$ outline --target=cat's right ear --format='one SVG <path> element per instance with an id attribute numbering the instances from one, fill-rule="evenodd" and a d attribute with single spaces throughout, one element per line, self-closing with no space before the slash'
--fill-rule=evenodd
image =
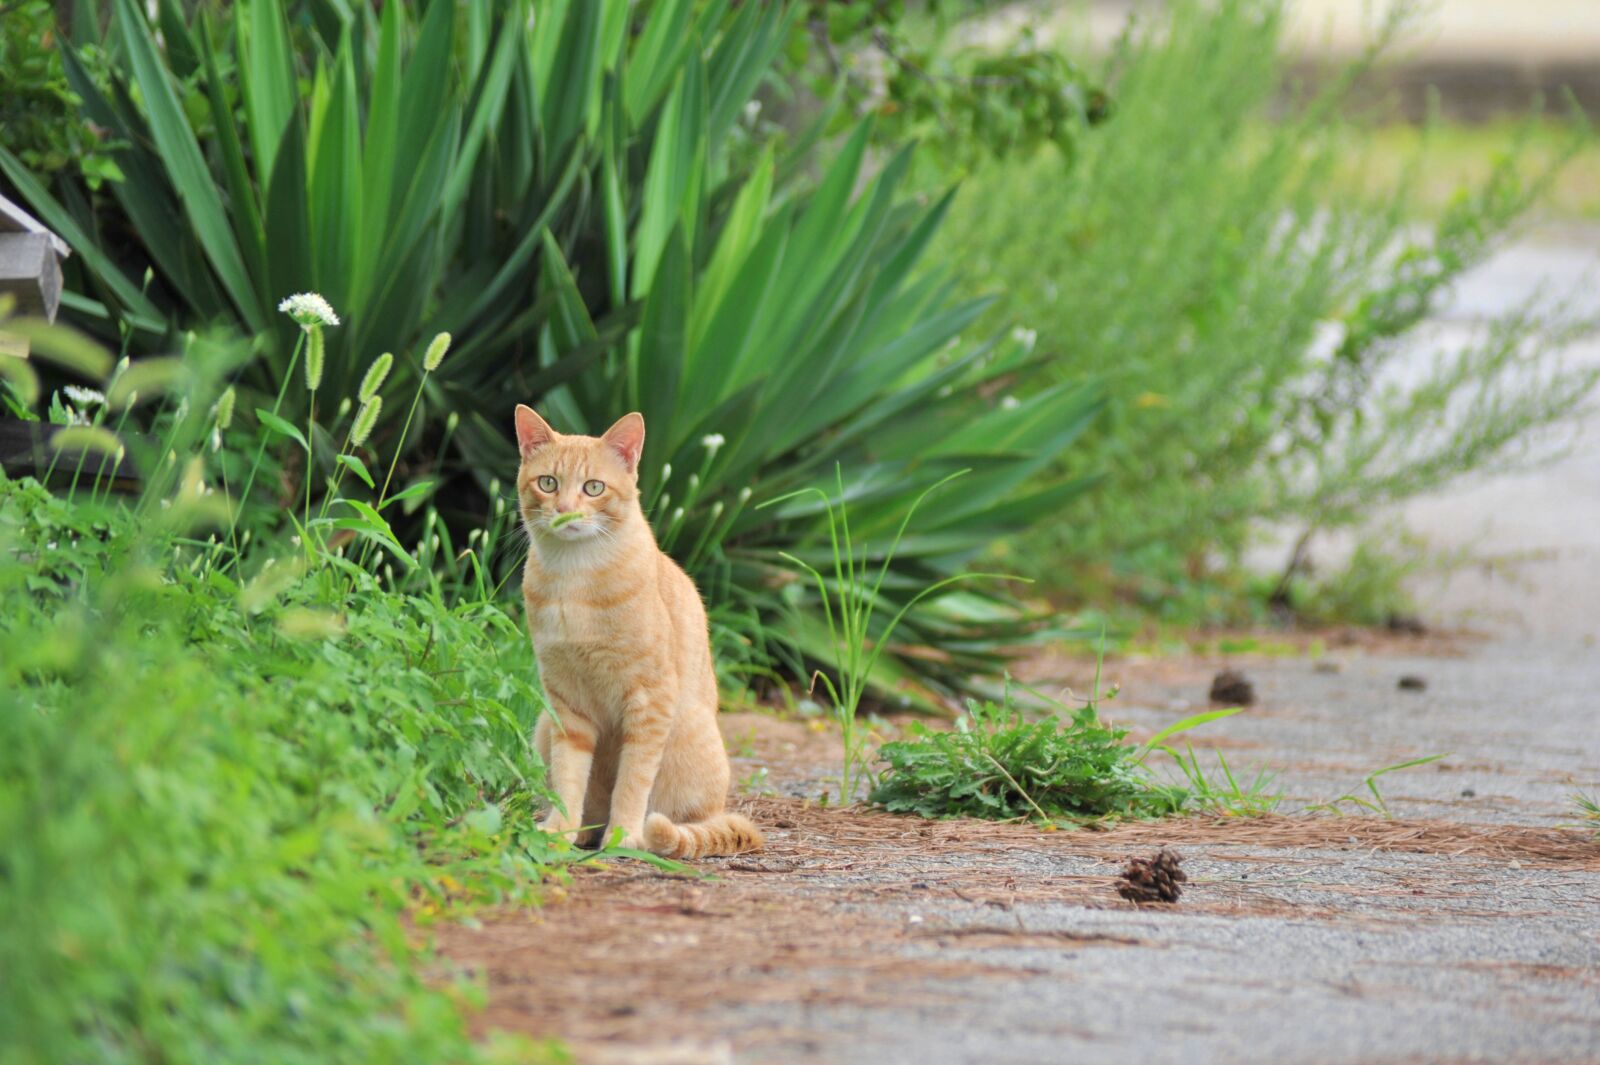
<path id="1" fill-rule="evenodd" d="M 544 419 L 531 408 L 526 405 L 518 404 L 515 409 L 515 426 L 519 451 L 523 458 L 527 458 L 533 451 L 555 439 L 555 433 Z"/>

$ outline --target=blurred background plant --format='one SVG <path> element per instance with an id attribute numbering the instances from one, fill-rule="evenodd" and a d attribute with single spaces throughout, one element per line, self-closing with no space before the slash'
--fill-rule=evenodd
<path id="1" fill-rule="evenodd" d="M 1358 91 L 1414 23 L 1410 4 L 1392 8 L 1365 54 L 1311 87 L 1294 90 L 1284 41 L 1287 7 L 1273 0 L 1177 1 L 1121 39 L 1099 76 L 1116 100 L 1116 118 L 1079 142 L 1072 160 L 1053 149 L 983 168 L 965 183 L 935 254 L 964 263 L 968 290 L 1006 293 L 987 321 L 1017 320 L 1036 331 L 1059 379 L 1094 378 L 1108 390 L 1107 414 L 1064 458 L 1064 473 L 1106 475 L 1080 519 L 1040 525 L 1005 563 L 1051 583 L 1064 602 L 1105 604 L 1124 596 L 1144 611 L 1186 623 L 1250 620 L 1267 604 L 1240 570 L 1245 551 L 1276 523 L 1300 536 L 1350 527 L 1389 505 L 1473 472 L 1496 472 L 1548 452 L 1593 389 L 1596 371 L 1563 366 L 1563 348 L 1593 327 L 1549 301 L 1511 309 L 1459 349 L 1439 344 L 1421 366 L 1412 355 L 1427 317 L 1458 278 L 1499 244 L 1593 137 L 1576 109 L 1558 129 L 1532 118 L 1447 203 L 1417 202 L 1430 177 L 1427 141 L 1386 182 L 1351 196 L 1349 174 L 1370 156 L 1372 106 Z"/>
<path id="2" fill-rule="evenodd" d="M 100 189 L 105 181 L 120 181 L 124 177 L 112 154 L 120 145 L 110 141 L 83 110 L 83 99 L 69 84 L 62 57 L 56 7 L 50 0 L 18 0 L 3 6 L 4 28 L 0 32 L 0 144 L 12 152 L 32 173 L 48 179 L 64 172 L 75 174 L 90 191 Z M 91 45 L 80 56 L 85 73 L 103 85 L 102 52 Z"/>
<path id="3" fill-rule="evenodd" d="M 999 5 L 963 0 L 842 0 L 814 0 L 803 5 L 798 21 L 804 32 L 792 35 L 784 57 L 796 73 L 788 82 L 808 90 L 813 98 L 841 103 L 838 123 L 854 115 L 876 115 L 880 142 L 898 146 L 914 139 L 923 145 L 919 158 L 933 181 L 986 161 L 1028 153 L 1048 143 L 1069 159 L 1088 128 L 1110 117 L 1110 98 L 1082 68 L 1061 50 L 1043 45 L 1027 32 L 1010 36 L 999 47 L 963 45 L 956 31 L 967 21 Z"/>

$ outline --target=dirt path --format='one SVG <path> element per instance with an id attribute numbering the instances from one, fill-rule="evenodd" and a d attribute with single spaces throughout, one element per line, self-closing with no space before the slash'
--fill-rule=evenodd
<path id="1" fill-rule="evenodd" d="M 704 863 L 716 880 L 672 878 L 630 862 L 578 873 L 566 901 L 542 911 L 487 915 L 480 928 L 441 931 L 446 958 L 488 973 L 492 998 L 483 1025 L 571 1039 L 582 1061 L 897 1062 L 1189 1061 L 1308 1062 L 1600 1061 L 1600 843 L 1570 828 L 1569 778 L 1590 789 L 1600 780 L 1600 732 L 1594 714 L 1600 667 L 1595 655 L 1502 643 L 1466 644 L 1447 656 L 1437 643 L 1337 649 L 1313 656 L 1230 656 L 1256 680 L 1262 703 L 1211 730 L 1233 763 L 1281 765 L 1287 809 L 1357 790 L 1366 771 L 1421 753 L 1448 753 L 1443 762 L 1384 778 L 1395 820 L 1291 813 L 1253 821 L 1198 819 L 1088 832 L 1041 832 L 1029 826 L 919 820 L 820 807 L 788 793 L 815 793 L 831 765 L 832 742 L 803 724 L 730 714 L 726 726 L 738 778 L 764 766 L 777 795 L 740 800 L 770 832 L 765 854 Z M 1219 659 L 1112 662 L 1124 689 L 1113 715 L 1152 730 L 1195 708 Z M 1114 890 L 1123 861 L 1168 843 L 1180 850 L 1192 881 L 1179 904 L 1135 907 Z M 1037 667 L 1071 683 L 1082 663 L 1060 662 Z M 1426 692 L 1399 691 L 1401 674 L 1426 676 Z"/>

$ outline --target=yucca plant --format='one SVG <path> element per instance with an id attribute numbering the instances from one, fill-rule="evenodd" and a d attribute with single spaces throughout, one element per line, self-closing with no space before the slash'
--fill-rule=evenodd
<path id="1" fill-rule="evenodd" d="M 352 5 L 331 22 L 315 17 L 322 9 L 288 0 L 242 0 L 223 15 L 161 0 L 152 19 L 132 0 L 111 0 L 107 34 L 92 65 L 72 43 L 61 46 L 67 75 L 91 119 L 124 147 L 115 155 L 125 177 L 98 201 L 69 178 L 47 189 L 10 153 L 0 149 L 0 171 L 33 210 L 75 248 L 80 273 L 68 306 L 76 319 L 110 335 L 131 329 L 134 349 L 158 349 L 170 332 L 220 320 L 271 338 L 247 379 L 263 393 L 274 392 L 288 370 L 297 331 L 272 310 L 288 294 L 309 289 L 325 295 L 349 324 L 329 339 L 325 390 L 346 395 L 376 352 L 421 350 L 418 342 L 443 329 L 458 335 L 456 367 L 476 362 L 499 373 L 531 356 L 548 308 L 532 306 L 531 291 L 548 228 L 573 237 L 594 219 L 583 207 L 596 195 L 622 196 L 592 183 L 601 145 L 602 77 L 625 103 L 606 116 L 617 144 L 649 140 L 674 79 L 693 54 L 724 134 L 778 44 L 784 11 L 723 20 L 719 5 L 657 4 L 636 28 L 631 4 L 480 0 L 470 3 Z M 405 363 L 390 383 L 404 390 L 421 367 Z M 304 398 L 291 395 L 286 417 L 301 421 Z M 74 20 L 94 33 L 93 18 Z"/>
<path id="2" fill-rule="evenodd" d="M 615 216 L 636 219 L 631 232 L 606 244 L 600 264 L 607 278 L 649 279 L 639 324 L 608 345 L 593 314 L 618 310 L 617 296 L 585 296 L 554 237 L 544 251 L 543 295 L 555 312 L 541 340 L 548 387 L 539 402 L 562 431 L 595 432 L 632 408 L 644 412 L 648 435 L 640 484 L 660 541 L 685 563 L 711 597 L 750 600 L 769 616 L 795 595 L 805 609 L 782 627 L 782 640 L 802 655 L 824 657 L 830 646 L 820 607 L 777 556 L 785 550 L 823 571 L 829 562 L 826 492 L 797 495 L 777 508 L 756 510 L 761 502 L 806 488 L 831 489 L 836 466 L 842 468 L 858 558 L 875 565 L 889 555 L 901 518 L 927 488 L 963 468 L 974 473 L 947 491 L 903 541 L 880 588 L 886 619 L 918 591 L 949 576 L 999 537 L 1053 513 L 1087 484 L 1035 479 L 1086 428 L 1100 407 L 1098 390 L 1074 381 L 1013 398 L 1007 389 L 1038 366 L 1026 336 L 1006 333 L 963 344 L 960 335 L 982 312 L 988 301 L 951 302 L 943 270 L 920 271 L 918 261 L 948 202 L 916 206 L 897 193 L 911 158 L 908 148 L 869 177 L 863 164 L 871 129 L 858 126 L 808 195 L 780 191 L 771 152 L 728 194 L 726 207 L 681 199 L 716 162 L 706 98 L 690 63 L 663 113 L 679 125 L 658 135 L 638 201 Z M 895 655 L 880 658 L 873 682 L 928 697 L 913 675 L 953 682 L 994 665 L 994 647 L 1022 635 L 1021 619 L 990 596 L 968 592 L 942 598 L 905 621 Z M 470 416 L 461 433 L 477 468 L 513 472 L 516 460 L 498 407 Z M 683 220 L 704 210 L 713 223 L 692 228 Z"/>
<path id="3" fill-rule="evenodd" d="M 437 443 L 426 424 L 446 411 L 460 418 L 449 442 L 483 490 L 515 473 L 509 421 L 514 402 L 535 402 L 561 431 L 589 432 L 636 408 L 649 426 L 642 487 L 661 543 L 695 573 L 712 604 L 748 618 L 799 617 L 763 643 L 797 660 L 827 648 L 819 606 L 778 557 L 783 550 L 821 567 L 825 511 L 809 496 L 758 513 L 754 504 L 829 481 L 839 465 L 862 558 L 881 561 L 901 516 L 921 492 L 959 468 L 973 471 L 901 545 L 880 589 L 884 618 L 1003 536 L 1053 513 L 1087 482 L 1040 479 L 1097 413 L 1098 391 L 1077 382 L 1022 388 L 1037 366 L 1029 337 L 1005 333 L 963 341 L 986 301 L 951 302 L 951 280 L 919 263 L 949 201 L 916 202 L 902 191 L 912 149 L 868 165 L 869 126 L 858 126 L 818 165 L 809 135 L 781 153 L 749 106 L 797 26 L 789 4 L 497 1 L 365 7 L 327 23 L 283 0 L 245 0 L 225 26 L 185 21 L 175 0 L 162 0 L 154 26 L 131 0 L 114 0 L 111 85 L 103 90 L 69 54 L 68 65 L 91 109 L 130 143 L 115 196 L 157 277 L 147 291 L 132 282 L 143 259 L 99 244 L 86 200 L 51 196 L 3 155 L 0 164 L 42 216 L 83 251 L 84 280 L 102 298 L 73 303 L 141 330 L 222 317 L 271 338 L 247 383 L 279 395 L 293 356 L 294 324 L 267 311 L 278 297 L 312 287 L 328 297 L 345 324 L 328 334 L 320 404 L 351 396 L 370 359 L 387 350 L 399 356 L 382 389 L 404 398 L 422 373 L 412 354 L 437 329 L 453 334 L 451 360 L 425 383 L 417 441 Z M 993 663 L 993 651 L 1038 626 L 999 599 L 950 594 L 907 618 L 872 680 L 925 697 Z M 384 406 L 372 443 L 385 448 L 405 401 Z M 303 425 L 308 393 L 288 388 L 282 418 Z M 305 450 L 329 463 L 339 450 L 331 439 Z"/>

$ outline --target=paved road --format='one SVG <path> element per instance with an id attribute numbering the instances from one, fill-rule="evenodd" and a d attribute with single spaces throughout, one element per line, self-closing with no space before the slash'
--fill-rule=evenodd
<path id="1" fill-rule="evenodd" d="M 1417 13 L 1399 56 L 1404 61 L 1427 64 L 1472 62 L 1534 66 L 1543 63 L 1583 63 L 1600 59 L 1600 23 L 1593 0 L 1441 0 L 1413 5 Z M 1040 3 L 1023 1 L 1002 6 L 967 24 L 964 30 L 974 42 L 1003 43 L 1028 26 L 1044 40 L 1068 42 L 1086 40 L 1105 47 L 1124 33 L 1128 18 L 1161 6 L 1160 0 L 1090 0 L 1086 3 Z M 1352 0 L 1301 0 L 1290 5 L 1290 42 L 1307 54 L 1355 56 L 1368 45 L 1379 16 L 1393 5 Z"/>
<path id="2" fill-rule="evenodd" d="M 1411 502 L 1404 511 L 1405 524 L 1444 549 L 1461 548 L 1488 559 L 1501 558 L 1514 564 L 1469 566 L 1440 582 L 1423 582 L 1416 589 L 1433 619 L 1594 647 L 1600 635 L 1600 411 L 1591 408 L 1576 428 L 1571 448 L 1560 461 L 1521 474 L 1465 483 L 1448 492 Z M 1508 311 L 1532 293 L 1578 294 L 1577 312 L 1600 318 L 1600 227 L 1572 225 L 1540 231 L 1501 252 L 1465 279 L 1440 315 L 1433 331 L 1442 344 L 1460 342 L 1488 316 Z M 1600 366 L 1600 338 L 1592 338 L 1568 350 L 1564 358 L 1573 365 Z"/>
<path id="3" fill-rule="evenodd" d="M 1396 91 L 1404 113 L 1414 120 L 1422 120 L 1438 105 L 1448 117 L 1478 120 L 1524 114 L 1535 97 L 1554 102 L 1570 91 L 1592 116 L 1600 99 L 1600 23 L 1594 0 L 1423 0 L 1410 5 L 1414 14 L 1373 81 Z M 1163 0 L 1086 0 L 1051 3 L 1025 0 L 989 9 L 960 28 L 966 41 L 991 46 L 1008 44 L 1024 29 L 1077 55 L 1105 52 L 1122 36 L 1129 19 L 1163 6 Z M 1303 63 L 1301 75 L 1312 75 L 1360 55 L 1370 45 L 1381 14 L 1408 1 L 1367 3 L 1362 0 L 1298 0 L 1288 4 L 1287 46 Z"/>
<path id="4" fill-rule="evenodd" d="M 1584 868 L 1539 866 L 1526 860 L 1325 847 L 1262 848 L 1186 844 L 1174 834 L 1196 881 L 1189 898 L 1200 904 L 1227 885 L 1282 904 L 1278 913 L 1129 912 L 1034 900 L 1004 910 L 948 896 L 877 905 L 876 917 L 914 929 L 1012 924 L 1032 935 L 969 948 L 962 937 L 906 948 L 946 962 L 963 959 L 985 966 L 984 975 L 945 981 L 904 981 L 869 1007 L 790 1004 L 726 1010 L 724 1022 L 809 1034 L 800 1044 L 757 1040 L 739 1060 L 864 1062 L 1234 1062 L 1600 1062 L 1600 842 Z M 1502 639 L 1457 658 L 1335 651 L 1339 673 L 1322 672 L 1305 659 L 1258 660 L 1246 666 L 1264 696 L 1261 705 L 1219 727 L 1233 763 L 1285 766 L 1278 785 L 1301 802 L 1359 792 L 1362 774 L 1399 758 L 1447 752 L 1445 761 L 1386 777 L 1383 790 L 1396 816 L 1530 825 L 1572 823 L 1572 784 L 1600 785 L 1600 656 Z M 1164 662 L 1147 674 L 1130 664 L 1121 716 L 1152 727 L 1174 720 L 1203 690 L 1213 662 Z M 1008 859 L 1029 883 L 1105 871 L 1101 864 L 1062 856 L 1042 862 Z M 1395 680 L 1408 672 L 1430 678 L 1424 693 L 1398 691 Z M 910 854 L 899 875 L 927 875 Z M 1072 935 L 1063 943 L 1037 941 L 1051 931 Z"/>

